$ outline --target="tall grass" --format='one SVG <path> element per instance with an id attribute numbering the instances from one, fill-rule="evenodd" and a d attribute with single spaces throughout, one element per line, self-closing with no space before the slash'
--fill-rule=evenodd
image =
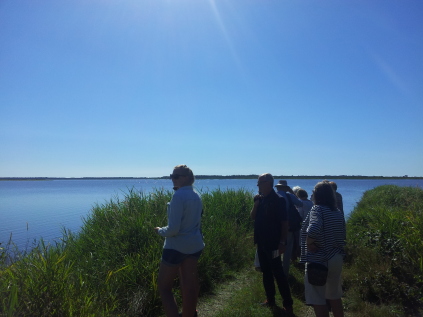
<path id="1" fill-rule="evenodd" d="M 79 233 L 64 232 L 61 243 L 50 245 L 41 240 L 31 251 L 19 253 L 9 245 L 0 247 L 0 316 L 158 316 L 163 313 L 157 289 L 157 275 L 164 240 L 154 232 L 153 227 L 167 224 L 166 204 L 172 197 L 173 192 L 157 189 L 149 195 L 130 189 L 123 199 L 115 198 L 101 205 L 96 205 L 85 220 Z M 358 316 L 417 316 L 422 313 L 423 297 L 423 189 L 408 187 L 382 186 L 366 192 L 347 222 L 347 254 L 344 272 L 344 286 L 346 290 L 344 301 L 347 310 Z M 199 261 L 199 274 L 203 293 L 211 290 L 238 270 L 252 265 L 254 250 L 252 238 L 253 224 L 249 217 L 253 193 L 245 190 L 219 190 L 201 192 L 204 208 L 202 226 L 206 247 Z M 303 300 L 302 272 L 290 279 L 291 288 L 296 296 Z M 257 306 L 244 306 L 243 298 L 246 294 L 240 293 L 238 312 L 250 311 L 247 315 L 257 315 Z M 262 296 L 261 289 L 255 291 L 250 299 L 255 301 Z M 178 302 L 181 295 L 176 292 Z"/>
<path id="2" fill-rule="evenodd" d="M 423 190 L 419 188 L 386 185 L 367 191 L 352 213 L 347 223 L 347 239 L 348 243 L 347 262 L 347 268 L 345 276 L 345 285 L 347 289 L 348 304 L 352 310 L 364 309 L 367 304 L 375 304 L 382 308 L 379 316 L 396 316 L 407 315 L 414 316 L 420 312 L 423 306 Z M 387 314 L 387 310 L 392 312 Z"/>
<path id="3" fill-rule="evenodd" d="M 154 233 L 153 227 L 167 225 L 166 204 L 174 193 L 159 189 L 148 195 L 130 189 L 122 200 L 116 198 L 102 205 L 96 205 L 89 216 L 84 220 L 80 233 L 64 232 L 62 242 L 47 246 L 42 240 L 29 253 L 6 260 L 7 256 L 4 250 L 0 250 L 0 316 L 158 316 L 162 310 L 157 288 L 157 277 L 163 242 L 163 238 Z M 253 255 L 251 246 L 252 223 L 248 217 L 252 204 L 252 193 L 244 190 L 216 190 L 202 193 L 204 207 L 203 224 L 203 232 L 206 246 L 199 263 L 199 273 L 202 292 L 211 290 L 216 284 L 225 279 L 230 272 L 235 271 L 249 263 Z"/>

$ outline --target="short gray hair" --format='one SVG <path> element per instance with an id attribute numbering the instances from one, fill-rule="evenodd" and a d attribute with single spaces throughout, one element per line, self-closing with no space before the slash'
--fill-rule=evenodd
<path id="1" fill-rule="evenodd" d="M 271 182 L 272 188 L 274 184 L 274 179 L 272 175 L 273 174 L 267 173 L 263 173 L 265 174 L 262 174 L 258 177 L 263 178 L 267 181 Z"/>

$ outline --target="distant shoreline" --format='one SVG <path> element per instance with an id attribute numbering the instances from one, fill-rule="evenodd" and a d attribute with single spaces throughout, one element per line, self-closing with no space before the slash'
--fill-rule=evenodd
<path id="1" fill-rule="evenodd" d="M 63 177 L 0 177 L 0 181 L 38 181 L 61 180 L 108 180 L 131 179 L 168 179 L 170 176 L 164 176 L 160 177 L 67 177 L 69 178 Z M 347 175 L 331 175 L 309 176 L 304 175 L 298 176 L 274 175 L 274 179 L 363 179 L 423 179 L 423 177 L 413 176 L 410 177 L 406 175 L 404 176 L 369 176 L 355 175 L 351 176 Z M 196 175 L 195 178 L 198 179 L 257 179 L 259 175 L 230 175 L 226 176 L 220 175 Z"/>

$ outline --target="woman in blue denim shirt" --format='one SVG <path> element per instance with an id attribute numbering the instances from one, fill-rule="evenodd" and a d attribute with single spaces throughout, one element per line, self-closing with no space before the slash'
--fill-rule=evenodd
<path id="1" fill-rule="evenodd" d="M 199 285 L 197 271 L 197 263 L 203 249 L 204 245 L 201 229 L 202 201 L 199 195 L 193 190 L 194 176 L 192 170 L 185 165 L 179 165 L 174 168 L 173 172 L 170 176 L 174 186 L 175 192 L 167 207 L 168 225 L 162 228 L 158 227 L 154 228 L 157 233 L 165 238 L 158 280 L 158 286 L 165 312 L 167 317 L 175 317 L 179 316 L 188 317 L 197 316 L 196 308 L 199 290 Z M 178 314 L 178 308 L 172 290 L 174 280 L 179 273 L 182 290 L 183 305 L 182 314 Z"/>

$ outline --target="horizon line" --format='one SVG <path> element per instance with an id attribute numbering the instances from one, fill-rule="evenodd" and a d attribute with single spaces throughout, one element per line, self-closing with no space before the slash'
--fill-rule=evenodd
<path id="1" fill-rule="evenodd" d="M 42 180 L 53 179 L 60 179 L 64 180 L 69 179 L 168 179 L 170 176 L 156 176 L 152 177 L 136 176 L 94 176 L 72 177 L 44 177 L 39 176 L 33 177 L 0 177 L 0 180 L 34 180 L 38 179 Z M 407 175 L 399 176 L 365 175 L 273 175 L 274 178 L 320 178 L 324 179 L 329 178 L 409 178 L 414 179 L 419 178 L 423 178 L 423 176 L 411 176 Z M 201 174 L 199 175 L 195 175 L 195 178 L 199 179 L 204 178 L 257 178 L 260 174 L 243 174 L 223 175 L 211 174 L 209 175 Z"/>

